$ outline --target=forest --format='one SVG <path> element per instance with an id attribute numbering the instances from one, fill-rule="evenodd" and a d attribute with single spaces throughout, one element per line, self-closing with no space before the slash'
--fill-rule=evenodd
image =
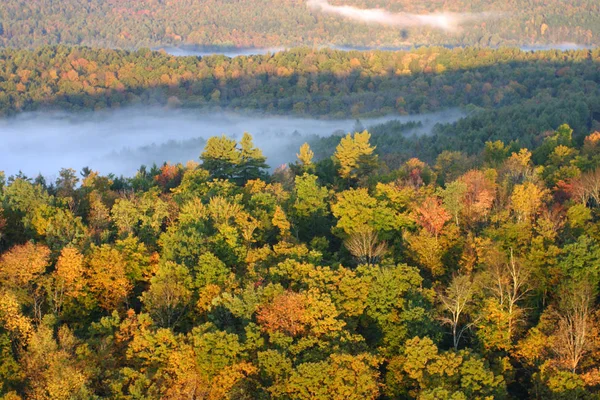
<path id="1" fill-rule="evenodd" d="M 382 0 L 255 0 L 250 2 L 214 0 L 141 0 L 135 1 L 113 0 L 3 0 L 0 4 L 0 47 L 36 47 L 49 44 L 83 45 L 129 49 L 144 47 L 180 46 L 257 47 L 331 46 L 402 47 L 416 45 L 477 45 L 481 46 L 562 44 L 566 42 L 587 45 L 597 43 L 600 38 L 600 4 L 595 0 L 566 1 L 562 0 L 481 0 L 461 1 L 427 0 L 423 2 Z M 447 12 L 477 14 L 486 18 L 476 18 L 450 34 L 430 27 L 409 27 L 366 24 L 322 12 L 309 5 L 324 2 L 333 6 L 352 6 L 360 10 L 369 9 L 385 10 L 391 13 L 431 14 L 443 10 Z"/>
<path id="2" fill-rule="evenodd" d="M 139 169 L 133 177 L 102 176 L 91 169 L 62 169 L 55 181 L 18 175 L 0 178 L 0 393 L 3 399 L 413 399 L 596 399 L 600 385 L 600 308 L 597 303 L 600 280 L 600 132 L 591 133 L 579 144 L 566 124 L 551 132 L 533 149 L 491 140 L 473 157 L 457 151 L 442 151 L 433 164 L 412 157 L 396 169 L 388 168 L 369 131 L 347 133 L 329 156 L 317 162 L 309 143 L 298 148 L 297 161 L 267 173 L 267 161 L 249 133 L 238 141 L 222 136 L 210 137 L 198 160 Z"/>
<path id="3" fill-rule="evenodd" d="M 368 45 L 400 44 L 397 30 L 345 23 L 334 15 L 316 15 L 301 1 L 280 0 L 270 16 L 258 11 L 263 2 L 167 0 L 103 1 L 4 0 L 0 5 L 0 123 L 30 113 L 71 113 L 83 118 L 96 111 L 141 109 L 214 113 L 235 112 L 356 121 L 352 131 L 325 137 L 309 136 L 290 163 L 272 166 L 250 131 L 236 138 L 225 135 L 171 143 L 185 148 L 200 139 L 204 148 L 189 162 L 141 165 L 132 176 L 99 173 L 93 164 L 76 171 L 67 164 L 53 176 L 0 173 L 0 399 L 253 399 L 384 400 L 599 399 L 600 388 L 600 49 L 528 52 L 509 47 L 421 47 L 403 51 L 314 49 L 317 38 L 335 43 L 341 37 Z M 514 1 L 510 5 L 525 10 L 518 18 L 492 20 L 456 35 L 478 45 L 492 27 L 500 42 L 574 40 L 588 43 L 598 36 L 598 2 Z M 281 52 L 235 57 L 177 57 L 147 48 L 167 43 L 255 46 L 309 44 Z M 430 134 L 417 134 L 423 123 L 391 120 L 365 129 L 361 122 L 376 116 L 421 115 L 446 109 L 465 116 L 456 122 L 436 125 Z M 353 1 L 356 7 L 384 7 L 394 11 L 422 13 L 441 7 L 442 1 L 415 2 Z M 508 1 L 471 1 L 472 12 L 502 11 Z M 419 28 L 406 33 L 411 40 L 438 43 L 442 38 Z M 100 49 L 90 45 L 116 46 L 127 49 Z"/>
<path id="4" fill-rule="evenodd" d="M 600 130 L 600 50 L 525 52 L 514 48 L 489 49 L 477 48 L 449 49 L 437 47 L 416 49 L 409 51 L 348 51 L 302 48 L 271 54 L 230 58 L 219 55 L 204 57 L 176 57 L 142 48 L 134 52 L 83 47 L 47 46 L 34 50 L 0 50 L 0 115 L 8 116 L 29 111 L 67 110 L 76 112 L 144 106 L 209 110 L 254 111 L 272 114 L 327 118 L 363 118 L 384 115 L 422 114 L 457 107 L 467 111 L 468 116 L 457 123 L 438 126 L 429 137 L 411 137 L 409 127 L 390 124 L 372 129 L 373 143 L 383 151 L 388 165 L 395 167 L 415 156 L 431 164 L 442 151 L 461 151 L 473 156 L 483 150 L 486 142 L 500 140 L 511 146 L 533 148 L 541 144 L 545 134 L 566 123 L 574 130 L 575 140 L 581 145 L 585 135 Z M 317 159 L 330 157 L 340 137 L 311 140 Z"/>

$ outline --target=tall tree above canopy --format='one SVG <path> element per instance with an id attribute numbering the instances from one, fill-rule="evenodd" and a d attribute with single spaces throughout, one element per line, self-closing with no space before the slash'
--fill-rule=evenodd
<path id="1" fill-rule="evenodd" d="M 204 150 L 200 157 L 203 163 L 202 167 L 208 171 L 212 178 L 229 179 L 238 181 L 242 184 L 251 179 L 264 178 L 265 172 L 264 170 L 268 168 L 265 157 L 260 149 L 254 146 L 253 139 L 249 133 L 245 132 L 239 144 L 233 139 L 230 139 L 225 136 L 209 138 L 207 142 Z"/>
<path id="2" fill-rule="evenodd" d="M 298 159 L 301 163 L 304 168 L 306 168 L 312 165 L 313 163 L 312 161 L 314 156 L 314 152 L 311 149 L 308 143 L 304 143 L 300 148 L 299 153 L 297 153 L 297 157 Z"/>
<path id="3" fill-rule="evenodd" d="M 254 146 L 253 139 L 249 133 L 244 132 L 242 139 L 240 142 L 240 157 L 238 177 L 243 183 L 251 179 L 264 178 L 265 174 L 264 170 L 268 168 L 265 157 L 260 149 Z"/>
<path id="4" fill-rule="evenodd" d="M 336 149 L 333 159 L 339 166 L 339 173 L 342 178 L 347 179 L 356 179 L 366 175 L 377 167 L 378 157 L 374 154 L 375 146 L 371 146 L 369 141 L 371 136 L 369 132 L 365 130 L 361 133 L 356 132 L 353 136 L 349 133 L 342 139 Z"/>
<path id="5" fill-rule="evenodd" d="M 227 138 L 224 134 L 220 137 L 212 137 L 208 139 L 204 150 L 200 157 L 204 169 L 208 170 L 213 178 L 221 178 L 228 179 L 234 177 L 235 168 L 240 162 L 240 153 L 237 148 L 236 140 Z"/>

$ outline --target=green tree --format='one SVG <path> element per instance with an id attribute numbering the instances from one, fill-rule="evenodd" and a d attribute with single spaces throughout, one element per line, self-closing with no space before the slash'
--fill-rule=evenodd
<path id="1" fill-rule="evenodd" d="M 156 273 L 150 280 L 150 288 L 142 294 L 141 299 L 146 309 L 159 326 L 170 328 L 177 324 L 181 317 L 185 315 L 186 309 L 192 298 L 192 278 L 187 267 L 170 262 L 166 262 L 160 264 Z"/>
<path id="2" fill-rule="evenodd" d="M 227 138 L 224 135 L 220 137 L 212 137 L 207 140 L 204 150 L 200 157 L 202 161 L 202 167 L 208 171 L 213 178 L 228 179 L 235 177 L 236 172 L 236 168 L 240 163 L 241 159 L 241 155 L 237 148 L 236 140 Z"/>
<path id="3" fill-rule="evenodd" d="M 238 170 L 236 176 L 242 184 L 249 180 L 263 178 L 266 176 L 264 171 L 269 168 L 266 162 L 266 158 L 260 149 L 254 146 L 252 136 L 245 131 L 240 142 L 240 158 Z"/>
<path id="4" fill-rule="evenodd" d="M 369 141 L 371 136 L 369 132 L 364 131 L 361 133 L 354 133 L 354 135 L 348 134 L 342 138 L 334 154 L 333 159 L 338 165 L 340 176 L 345 179 L 358 179 L 368 175 L 376 169 L 378 165 L 378 157 L 374 154 L 375 147 L 370 145 Z"/>

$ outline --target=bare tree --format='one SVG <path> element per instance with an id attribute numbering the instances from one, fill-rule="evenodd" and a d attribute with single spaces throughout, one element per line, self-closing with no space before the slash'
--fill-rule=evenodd
<path id="1" fill-rule="evenodd" d="M 508 337 L 512 340 L 517 323 L 521 320 L 524 310 L 517 304 L 531 291 L 530 280 L 531 275 L 528 269 L 514 257 L 512 248 L 511 250 L 509 260 L 502 262 L 495 262 L 488 266 L 488 273 L 490 278 L 490 282 L 487 286 L 488 289 L 506 311 L 508 316 Z"/>
<path id="2" fill-rule="evenodd" d="M 452 331 L 454 347 L 457 351 L 460 340 L 463 335 L 473 324 L 473 322 L 464 324 L 461 328 L 462 320 L 468 303 L 472 300 L 473 292 L 473 284 L 468 276 L 464 275 L 458 275 L 453 278 L 451 283 L 444 293 L 439 295 L 444 311 L 450 315 L 442 317 L 442 322 L 450 326 Z"/>
<path id="3" fill-rule="evenodd" d="M 562 290 L 558 313 L 558 325 L 555 333 L 554 350 L 565 365 L 574 373 L 581 360 L 586 353 L 591 350 L 592 344 L 591 335 L 592 327 L 594 292 L 592 285 L 588 281 L 570 285 Z"/>
<path id="4" fill-rule="evenodd" d="M 377 232 L 371 229 L 367 229 L 362 231 L 354 233 L 344 243 L 349 252 L 355 257 L 356 257 L 359 263 L 365 263 L 371 265 L 377 263 L 382 256 L 387 252 L 387 242 L 380 242 L 378 238 Z"/>
<path id="5" fill-rule="evenodd" d="M 597 168 L 596 170 L 582 174 L 580 178 L 572 180 L 572 187 L 573 196 L 579 200 L 583 204 L 588 204 L 592 199 L 596 206 L 600 206 L 600 168 Z"/>

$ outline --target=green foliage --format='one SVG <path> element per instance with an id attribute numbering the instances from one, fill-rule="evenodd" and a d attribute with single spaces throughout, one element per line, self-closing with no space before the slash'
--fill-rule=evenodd
<path id="1" fill-rule="evenodd" d="M 207 0 L 200 5 L 192 0 L 183 0 L 174 4 L 160 2 L 120 4 L 117 8 L 111 3 L 100 2 L 88 4 L 73 0 L 66 0 L 59 3 L 44 1 L 7 0 L 0 11 L 0 44 L 10 47 L 38 47 L 43 44 L 80 44 L 121 48 L 169 46 L 183 46 L 184 50 L 194 46 L 207 46 L 206 50 L 217 48 L 229 50 L 233 47 L 265 48 L 286 47 L 303 44 L 313 46 L 331 45 L 344 46 L 351 43 L 357 46 L 386 47 L 406 46 L 407 42 L 416 45 L 448 45 L 453 46 L 469 44 L 483 46 L 557 44 L 571 43 L 592 44 L 597 42 L 600 33 L 598 29 L 597 4 L 592 0 L 585 0 L 567 4 L 557 0 L 535 3 L 520 0 L 512 4 L 503 0 L 493 1 L 475 0 L 471 3 L 459 2 L 456 9 L 479 11 L 519 9 L 519 15 L 496 15 L 483 21 L 469 21 L 458 34 L 449 35 L 446 31 L 419 27 L 404 27 L 401 35 L 396 26 L 362 24 L 307 7 L 306 3 L 283 0 L 258 0 L 243 6 L 237 3 L 225 3 L 215 0 Z M 439 2 L 429 0 L 418 6 L 411 3 L 401 4 L 388 0 L 375 3 L 363 0 L 349 3 L 360 8 L 381 8 L 393 12 L 422 13 L 438 9 L 448 11 L 452 10 L 441 7 Z M 410 71 L 420 71 L 423 67 L 417 63 L 411 63 Z M 138 51 L 142 55 L 149 53 L 146 48 Z"/>
<path id="2" fill-rule="evenodd" d="M 353 135 L 349 134 L 342 138 L 334 154 L 333 159 L 339 166 L 339 173 L 342 178 L 347 179 L 358 179 L 366 176 L 377 168 L 377 156 L 373 154 L 375 148 L 369 144 L 370 135 L 366 130 L 361 133 L 357 132 Z"/>
<path id="3" fill-rule="evenodd" d="M 298 49 L 270 56 L 178 58 L 147 50 L 132 52 L 56 46 L 33 51 L 3 50 L 0 54 L 0 110 L 8 113 L 49 107 L 87 109 L 128 102 L 158 105 L 166 94 L 168 105 L 254 108 L 335 116 L 353 113 L 423 112 L 456 105 L 479 110 L 454 124 L 439 126 L 427 137 L 406 137 L 424 125 L 388 123 L 362 133 L 313 141 L 299 150 L 299 162 L 269 175 L 264 156 L 246 133 L 239 142 L 224 136 L 209 139 L 198 163 L 141 167 L 133 178 L 104 176 L 85 168 L 81 185 L 72 169 L 61 170 L 55 186 L 19 175 L 0 180 L 0 395 L 10 398 L 156 398 L 493 399 L 532 397 L 549 398 L 592 398 L 597 392 L 599 347 L 597 290 L 600 278 L 598 133 L 583 137 L 598 124 L 598 51 L 524 53 L 513 50 L 419 48 L 408 52 L 350 52 Z M 163 2 L 145 2 L 149 10 Z M 16 29 L 3 23 L 3 33 Z M 103 6 L 89 4 L 91 13 Z"/>
<path id="4" fill-rule="evenodd" d="M 202 161 L 202 167 L 208 171 L 212 178 L 223 179 L 231 179 L 243 183 L 249 180 L 264 177 L 264 169 L 268 168 L 265 162 L 266 160 L 260 149 L 254 147 L 252 140 L 252 136 L 245 132 L 238 148 L 237 142 L 233 139 L 229 139 L 224 136 L 220 137 L 213 137 L 208 140 L 204 150 L 200 157 Z"/>
<path id="5" fill-rule="evenodd" d="M 403 222 L 401 215 L 387 205 L 387 201 L 380 201 L 375 198 L 370 196 L 366 188 L 360 188 L 347 190 L 337 194 L 337 202 L 331 205 L 332 213 L 338 220 L 336 228 L 339 235 L 343 236 L 347 236 L 357 232 L 362 232 L 370 228 L 382 233 L 389 233 L 399 228 Z"/>

